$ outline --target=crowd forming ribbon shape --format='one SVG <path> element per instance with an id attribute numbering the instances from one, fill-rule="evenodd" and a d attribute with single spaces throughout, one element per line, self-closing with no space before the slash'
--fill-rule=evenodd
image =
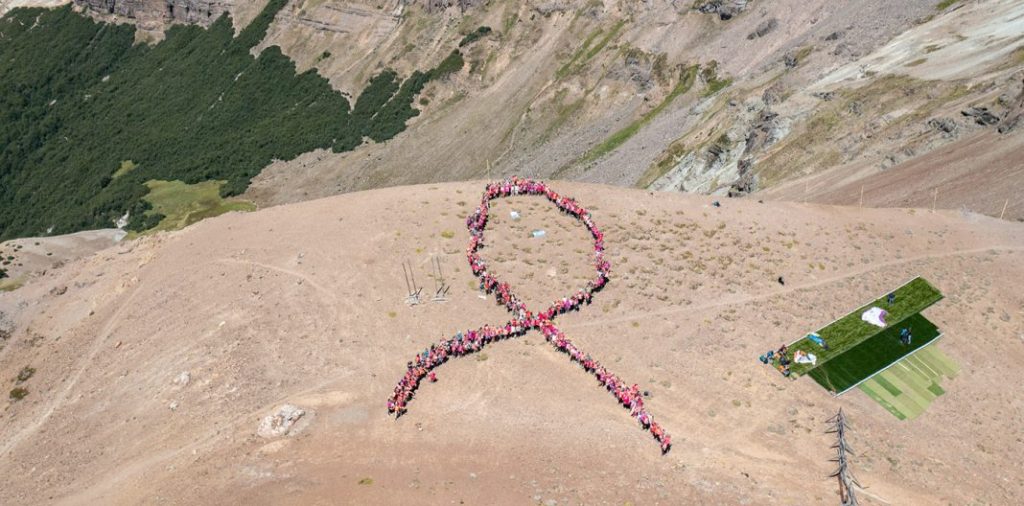
<path id="1" fill-rule="evenodd" d="M 490 343 L 523 335 L 532 330 L 539 330 L 556 349 L 569 355 L 570 360 L 578 363 L 615 397 L 621 405 L 629 409 L 632 417 L 660 443 L 663 454 L 671 448 L 671 436 L 662 429 L 644 405 L 643 395 L 636 384 L 629 386 L 569 340 L 553 322 L 556 315 L 579 309 L 582 304 L 590 304 L 593 294 L 605 286 L 609 278 L 610 263 L 604 258 L 604 243 L 603 234 L 594 223 L 590 213 L 573 199 L 558 194 L 542 182 L 514 177 L 487 185 L 480 205 L 466 221 L 471 236 L 467 256 L 474 275 L 480 278 L 482 289 L 488 293 L 494 293 L 498 303 L 504 305 L 515 317 L 502 326 L 485 325 L 479 329 L 456 333 L 452 338 L 432 344 L 407 364 L 407 371 L 398 383 L 387 403 L 389 412 L 401 417 L 423 379 L 436 380 L 434 370 L 450 358 L 477 352 Z M 531 312 L 514 293 L 508 283 L 500 281 L 487 271 L 487 265 L 477 252 L 484 244 L 484 232 L 492 199 L 519 195 L 543 195 L 563 212 L 581 221 L 588 229 L 594 240 L 594 259 L 597 276 L 574 294 L 556 301 L 545 311 L 538 313 Z"/>

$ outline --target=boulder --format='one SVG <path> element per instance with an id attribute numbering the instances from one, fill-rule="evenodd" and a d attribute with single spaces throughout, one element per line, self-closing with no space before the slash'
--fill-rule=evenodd
<path id="1" fill-rule="evenodd" d="M 721 20 L 725 21 L 731 19 L 746 9 L 749 2 L 748 0 L 707 0 L 703 2 L 697 2 L 693 8 L 702 13 L 711 14 L 717 14 Z"/>
<path id="2" fill-rule="evenodd" d="M 927 123 L 929 127 L 943 133 L 947 137 L 955 136 L 958 130 L 959 125 L 951 118 L 931 118 Z"/>
<path id="3" fill-rule="evenodd" d="M 747 40 L 753 40 L 757 38 L 763 37 L 777 28 L 778 24 L 778 20 L 776 18 L 772 18 L 765 21 L 758 25 L 756 29 L 747 36 Z"/>
<path id="4" fill-rule="evenodd" d="M 289 404 L 285 404 L 278 407 L 273 414 L 267 416 L 262 419 L 257 429 L 257 435 L 264 438 L 272 438 L 285 436 L 291 434 L 297 433 L 301 428 L 296 426 L 297 422 L 306 414 L 306 411 L 296 406 Z"/>
<path id="5" fill-rule="evenodd" d="M 973 118 L 976 123 L 980 125 L 987 126 L 995 125 L 999 122 L 999 118 L 993 114 L 985 107 L 971 107 L 960 112 L 966 117 Z"/>

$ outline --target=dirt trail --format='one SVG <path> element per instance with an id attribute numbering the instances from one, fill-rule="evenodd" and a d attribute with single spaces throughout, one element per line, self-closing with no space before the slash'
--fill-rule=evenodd
<path id="1" fill-rule="evenodd" d="M 840 280 L 852 278 L 888 267 L 926 260 L 971 255 L 997 251 L 1024 251 L 1024 247 L 1010 246 L 995 246 L 991 247 L 919 255 L 912 257 L 883 262 L 855 271 L 820 279 L 813 282 L 791 286 L 771 292 L 727 299 L 707 304 L 695 305 L 682 308 L 655 311 L 613 319 L 603 319 L 591 320 L 586 323 L 574 325 L 575 328 L 594 326 L 603 326 L 614 323 L 621 323 L 635 320 L 637 316 L 650 317 L 692 312 L 765 300 L 830 284 Z"/>

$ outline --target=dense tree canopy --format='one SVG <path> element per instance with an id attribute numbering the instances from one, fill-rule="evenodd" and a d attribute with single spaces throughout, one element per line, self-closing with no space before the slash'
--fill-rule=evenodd
<path id="1" fill-rule="evenodd" d="M 373 78 L 353 106 L 312 69 L 297 75 L 294 63 L 275 46 L 254 57 L 249 51 L 263 38 L 271 21 L 286 0 L 272 0 L 260 15 L 235 38 L 230 19 L 224 15 L 208 29 L 177 25 L 168 30 L 165 40 L 154 46 L 133 44 L 134 27 L 93 22 L 65 7 L 57 9 L 14 9 L 0 20 L 0 239 L 108 227 L 127 211 L 131 211 L 130 228 L 141 229 L 153 224 L 145 219 L 144 182 L 153 179 L 185 181 L 225 180 L 224 195 L 243 193 L 255 175 L 274 159 L 288 159 L 317 148 L 351 151 L 366 138 L 383 142 L 404 130 L 406 121 L 419 113 L 411 104 L 426 83 L 441 72 L 416 72 L 405 81 L 388 69 Z M 134 164 L 132 169 L 117 171 L 128 159 Z"/>

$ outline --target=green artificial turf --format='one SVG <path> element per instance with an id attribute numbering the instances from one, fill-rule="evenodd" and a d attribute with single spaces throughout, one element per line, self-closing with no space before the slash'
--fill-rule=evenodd
<path id="1" fill-rule="evenodd" d="M 827 351 L 806 337 L 789 346 L 788 356 L 791 361 L 797 349 L 817 355 L 817 365 L 793 363 L 790 367 L 793 376 L 799 376 L 805 374 L 816 367 L 820 367 L 829 361 L 843 354 L 877 333 L 886 331 L 861 320 L 862 313 L 875 305 L 889 312 L 885 319 L 890 328 L 898 325 L 902 320 L 918 313 L 943 298 L 942 294 L 923 278 L 917 277 L 895 291 L 897 300 L 891 305 L 887 303 L 887 295 L 882 297 L 863 306 L 834 322 L 817 331 L 829 346 Z"/>
<path id="2" fill-rule="evenodd" d="M 900 420 L 911 420 L 923 413 L 935 399 L 944 394 L 946 390 L 938 383 L 945 378 L 953 378 L 959 373 L 959 366 L 934 345 L 929 345 L 906 357 L 887 369 L 860 384 L 858 388 Z"/>
<path id="3" fill-rule="evenodd" d="M 935 325 L 918 313 L 896 325 L 892 325 L 824 364 L 810 370 L 807 374 L 826 389 L 834 393 L 841 393 L 931 342 L 940 335 Z M 902 344 L 899 339 L 900 328 L 909 327 L 912 333 L 912 342 L 908 345 Z M 881 385 L 893 395 L 898 395 L 899 391 L 893 392 L 886 383 L 879 381 Z M 895 372 L 897 376 L 904 376 L 906 371 L 900 370 Z M 927 391 L 928 385 L 919 385 L 921 391 Z"/>

